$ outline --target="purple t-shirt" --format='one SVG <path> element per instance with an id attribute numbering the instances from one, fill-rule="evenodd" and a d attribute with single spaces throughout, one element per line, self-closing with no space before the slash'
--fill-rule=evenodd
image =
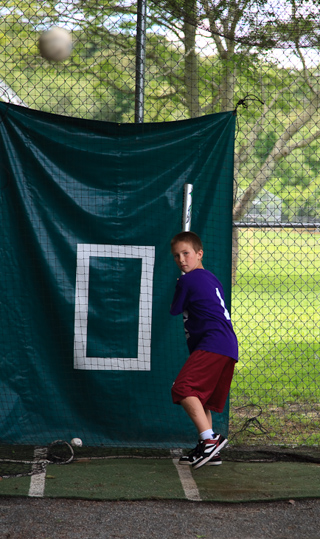
<path id="1" fill-rule="evenodd" d="M 231 357 L 237 361 L 238 359 L 238 345 L 236 336 L 233 329 L 229 313 L 225 306 L 223 289 L 221 284 L 217 278 L 209 271 L 204 269 L 196 269 L 180 277 L 177 283 L 173 300 L 170 311 L 171 315 L 177 315 L 183 313 L 184 324 L 188 347 L 190 354 L 196 350 L 202 350 L 216 353 Z"/>

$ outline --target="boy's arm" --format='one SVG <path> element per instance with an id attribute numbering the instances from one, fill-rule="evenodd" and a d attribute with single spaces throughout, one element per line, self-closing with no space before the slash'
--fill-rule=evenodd
<path id="1" fill-rule="evenodd" d="M 171 306 L 170 310 L 170 314 L 174 315 L 178 315 L 182 313 L 186 309 L 187 289 L 182 283 L 180 278 L 177 282 L 174 297 Z"/>

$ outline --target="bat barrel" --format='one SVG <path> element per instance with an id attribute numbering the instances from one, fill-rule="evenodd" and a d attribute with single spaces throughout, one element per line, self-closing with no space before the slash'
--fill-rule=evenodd
<path id="1" fill-rule="evenodd" d="M 191 227 L 192 207 L 193 185 L 194 184 L 184 184 L 183 210 L 182 223 L 182 231 L 190 231 Z"/>

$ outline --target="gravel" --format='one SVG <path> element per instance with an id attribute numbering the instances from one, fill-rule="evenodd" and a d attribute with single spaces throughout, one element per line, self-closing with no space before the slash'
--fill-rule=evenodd
<path id="1" fill-rule="evenodd" d="M 266 539 L 270 538 L 285 539 L 320 539 L 320 500 L 316 499 L 280 501 L 282 502 L 225 504 L 181 501 L 114 501 L 110 502 L 77 500 L 28 498 L 11 498 L 1 497 L 0 502 L 0 539 L 7 539 L 174 539 Z"/>

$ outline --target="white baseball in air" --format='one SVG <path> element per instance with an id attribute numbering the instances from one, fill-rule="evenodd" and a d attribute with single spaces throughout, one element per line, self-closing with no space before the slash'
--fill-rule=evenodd
<path id="1" fill-rule="evenodd" d="M 81 439 L 79 438 L 73 438 L 71 441 L 71 445 L 74 447 L 82 447 L 83 444 Z"/>
<path id="2" fill-rule="evenodd" d="M 66 29 L 59 27 L 52 27 L 52 28 L 42 33 L 39 39 L 38 44 L 41 56 L 46 59 L 52 61 L 59 62 L 67 59 L 71 53 L 72 49 L 72 38 L 70 33 Z"/>

